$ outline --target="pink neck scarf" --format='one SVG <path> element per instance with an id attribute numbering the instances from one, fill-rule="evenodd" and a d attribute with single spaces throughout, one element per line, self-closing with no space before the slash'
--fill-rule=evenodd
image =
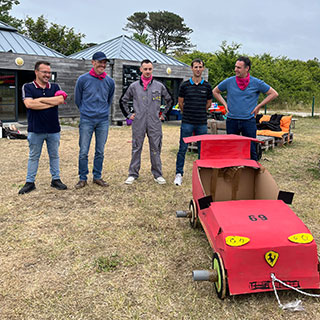
<path id="1" fill-rule="evenodd" d="M 145 78 L 143 75 L 141 75 L 141 79 L 143 83 L 145 92 L 147 89 L 148 84 L 150 83 L 152 79 L 152 74 L 149 78 Z"/>
<path id="2" fill-rule="evenodd" d="M 89 72 L 90 75 L 99 79 L 100 80 L 104 79 L 107 75 L 106 72 L 104 72 L 101 74 L 100 75 L 95 72 L 95 71 L 93 67 Z"/>
<path id="3" fill-rule="evenodd" d="M 245 90 L 247 87 L 250 81 L 250 75 L 248 72 L 248 74 L 245 78 L 241 78 L 237 76 L 236 77 L 236 82 L 238 86 L 240 89 L 241 90 Z"/>

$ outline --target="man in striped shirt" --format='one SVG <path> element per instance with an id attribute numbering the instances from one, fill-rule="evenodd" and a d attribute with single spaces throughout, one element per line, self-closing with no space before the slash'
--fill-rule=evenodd
<path id="1" fill-rule="evenodd" d="M 182 83 L 180 87 L 178 102 L 182 115 L 182 122 L 180 132 L 180 143 L 176 163 L 176 176 L 174 182 L 175 185 L 181 186 L 185 159 L 185 155 L 187 150 L 187 145 L 183 140 L 183 138 L 195 135 L 207 134 L 207 111 L 212 103 L 212 88 L 210 84 L 201 77 L 204 69 L 204 62 L 200 59 L 194 59 L 191 64 L 191 68 L 193 75 L 190 79 Z M 198 155 L 200 155 L 200 143 L 198 143 Z"/>

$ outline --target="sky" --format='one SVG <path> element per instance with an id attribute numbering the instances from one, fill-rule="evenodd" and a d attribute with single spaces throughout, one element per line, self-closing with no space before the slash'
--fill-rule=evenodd
<path id="1" fill-rule="evenodd" d="M 35 19 L 42 14 L 50 22 L 74 28 L 75 32 L 85 34 L 84 43 L 101 43 L 124 34 L 131 35 L 123 29 L 127 22 L 127 18 L 135 12 L 164 11 L 172 12 L 182 17 L 186 25 L 193 30 L 190 39 L 196 50 L 213 53 L 219 50 L 222 41 L 227 41 L 231 46 L 232 42 L 242 45 L 238 53 L 252 55 L 267 53 L 274 57 L 286 57 L 305 61 L 316 58 L 320 59 L 320 0 L 267 0 L 263 1 L 255 0 L 226 0 L 222 1 L 212 0 L 193 1 L 189 0 L 134 1 L 122 0 L 115 1 L 101 0 L 56 0 L 52 1 L 38 0 L 20 0 L 20 4 L 12 9 L 9 13 L 14 17 L 23 19 L 29 16 Z"/>

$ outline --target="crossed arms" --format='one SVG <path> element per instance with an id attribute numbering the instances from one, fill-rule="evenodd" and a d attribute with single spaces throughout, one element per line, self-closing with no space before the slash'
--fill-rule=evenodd
<path id="1" fill-rule="evenodd" d="M 50 108 L 64 103 L 64 97 L 61 95 L 57 96 L 51 97 L 43 97 L 34 99 L 30 98 L 25 98 L 24 101 L 26 108 L 36 110 L 42 110 Z"/>

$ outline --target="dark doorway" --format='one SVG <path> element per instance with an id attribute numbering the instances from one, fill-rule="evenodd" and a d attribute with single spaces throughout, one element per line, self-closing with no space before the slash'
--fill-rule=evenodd
<path id="1" fill-rule="evenodd" d="M 173 98 L 173 105 L 175 105 L 179 102 L 178 101 L 179 88 L 182 81 L 182 79 L 176 78 L 165 78 L 155 77 L 155 78 L 163 83 L 167 88 L 171 94 Z"/>
<path id="2" fill-rule="evenodd" d="M 27 117 L 26 108 L 23 102 L 22 97 L 22 86 L 26 83 L 31 82 L 35 79 L 35 75 L 34 71 L 18 71 L 17 82 L 18 82 L 17 87 L 17 96 L 18 116 L 18 120 L 19 122 L 23 122 L 27 120 Z"/>
<path id="3" fill-rule="evenodd" d="M 16 119 L 16 72 L 9 70 L 0 70 L 0 120 L 5 121 L 11 121 Z"/>

